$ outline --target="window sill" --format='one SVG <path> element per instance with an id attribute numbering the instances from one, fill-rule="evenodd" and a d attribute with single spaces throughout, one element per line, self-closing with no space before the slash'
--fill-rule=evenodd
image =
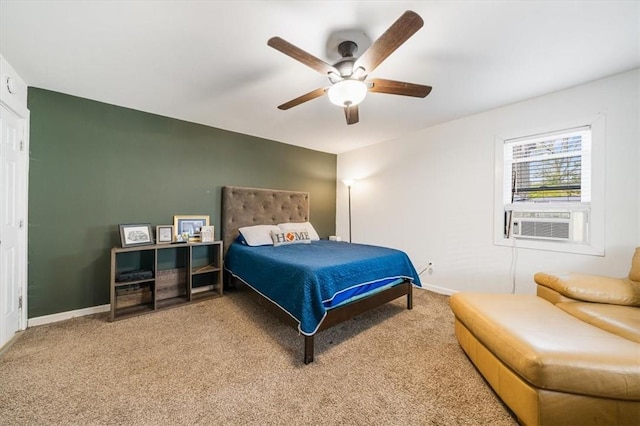
<path id="1" fill-rule="evenodd" d="M 575 243 L 559 241 L 540 241 L 532 239 L 520 238 L 498 238 L 494 240 L 494 245 L 511 247 L 528 249 L 546 251 L 597 256 L 604 256 L 604 247 L 598 247 L 592 244 Z"/>

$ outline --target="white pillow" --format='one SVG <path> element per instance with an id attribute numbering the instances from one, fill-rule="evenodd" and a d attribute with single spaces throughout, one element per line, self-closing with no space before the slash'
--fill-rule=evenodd
<path id="1" fill-rule="evenodd" d="M 288 231 L 291 230 L 302 230 L 300 229 L 306 230 L 309 234 L 311 240 L 314 241 L 320 240 L 319 236 L 313 226 L 310 222 L 305 222 L 301 223 L 282 223 L 277 226 L 282 230 Z"/>
<path id="2" fill-rule="evenodd" d="M 255 226 L 240 227 L 239 231 L 248 246 L 253 246 L 274 245 L 271 237 L 271 231 L 279 232 L 280 228 L 275 225 L 253 225 Z"/>
<path id="3" fill-rule="evenodd" d="M 310 235 L 306 229 L 286 230 L 287 231 L 278 229 L 277 231 L 271 231 L 271 237 L 273 241 L 273 245 L 277 247 L 278 246 L 290 244 L 298 244 L 303 243 L 310 244 L 311 242 Z"/>

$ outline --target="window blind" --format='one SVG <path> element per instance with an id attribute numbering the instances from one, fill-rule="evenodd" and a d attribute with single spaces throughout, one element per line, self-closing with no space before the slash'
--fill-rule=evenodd
<path id="1" fill-rule="evenodd" d="M 512 203 L 590 202 L 591 139 L 589 126 L 556 132 L 515 139 L 506 140 L 504 154 L 505 172 L 511 174 L 504 177 L 505 202 Z"/>

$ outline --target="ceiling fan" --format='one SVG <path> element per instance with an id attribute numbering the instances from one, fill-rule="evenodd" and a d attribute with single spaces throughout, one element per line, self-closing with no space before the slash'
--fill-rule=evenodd
<path id="1" fill-rule="evenodd" d="M 335 64 L 331 65 L 286 41 L 279 37 L 274 37 L 268 40 L 268 45 L 328 77 L 331 85 L 323 88 L 319 88 L 278 106 L 282 110 L 286 110 L 321 96 L 326 93 L 333 104 L 344 108 L 347 125 L 358 123 L 359 119 L 358 105 L 366 96 L 367 92 L 383 93 L 424 98 L 431 92 L 432 88 L 428 86 L 398 81 L 375 78 L 367 80 L 367 76 L 376 68 L 392 53 L 422 27 L 424 23 L 421 17 L 413 11 L 406 11 L 359 57 L 354 56 L 357 52 L 358 45 L 352 41 L 344 41 L 337 46 L 342 59 Z"/>

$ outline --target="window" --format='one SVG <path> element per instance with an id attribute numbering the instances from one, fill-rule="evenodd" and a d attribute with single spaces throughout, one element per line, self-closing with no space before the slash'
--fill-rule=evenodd
<path id="1" fill-rule="evenodd" d="M 529 136 L 496 137 L 496 175 L 494 244 L 584 254 L 603 255 L 604 235 L 604 144 L 605 128 L 603 116 L 599 115 L 595 120 L 587 120 L 554 129 L 544 129 Z"/>
<path id="2" fill-rule="evenodd" d="M 510 179 L 504 179 L 504 201 L 506 205 L 529 203 L 589 203 L 591 199 L 591 131 L 589 126 L 555 133 L 508 140 L 504 144 L 504 169 Z"/>

